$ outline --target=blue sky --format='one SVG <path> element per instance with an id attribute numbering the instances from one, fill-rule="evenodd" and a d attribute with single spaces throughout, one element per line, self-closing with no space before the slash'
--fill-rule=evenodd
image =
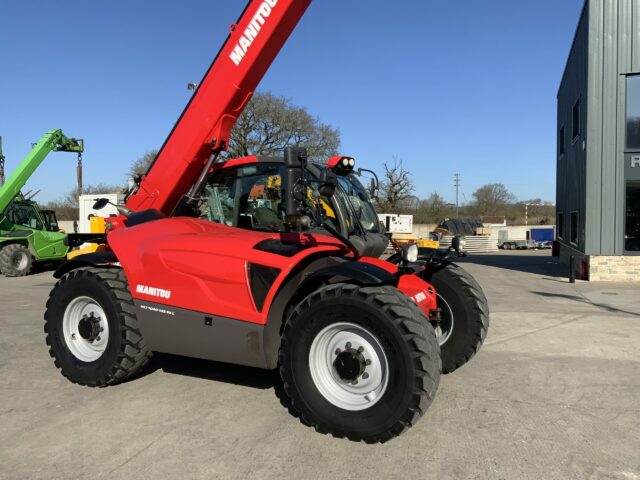
<path id="1" fill-rule="evenodd" d="M 520 200 L 538 197 L 555 201 L 556 93 L 582 5 L 582 0 L 487 1 L 383 0 L 315 0 L 258 88 L 285 96 L 342 131 L 342 153 L 354 156 L 361 165 L 380 171 L 384 162 L 398 156 L 412 173 L 417 195 L 426 196 L 436 190 L 450 202 L 454 199 L 453 174 L 460 171 L 463 195 L 469 201 L 474 190 L 486 183 L 503 182 Z M 85 139 L 85 184 L 123 183 L 129 164 L 145 152 L 160 146 L 189 99 L 186 83 L 199 80 L 226 37 L 228 27 L 244 8 L 245 0 L 211 1 L 128 1 L 92 2 L 73 0 L 62 2 L 0 0 L 0 127 L 9 174 L 43 132 L 56 128 Z M 75 159 L 72 154 L 57 153 L 48 158 L 27 187 L 42 190 L 38 197 L 42 202 L 60 197 L 75 185 Z"/>

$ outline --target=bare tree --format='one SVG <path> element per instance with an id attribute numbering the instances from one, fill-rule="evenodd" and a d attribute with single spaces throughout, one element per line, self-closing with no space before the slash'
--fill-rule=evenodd
<path id="1" fill-rule="evenodd" d="M 382 212 L 393 213 L 400 213 L 401 210 L 408 207 L 411 199 L 414 188 L 410 173 L 404 169 L 402 160 L 394 157 L 391 164 L 387 162 L 384 163 L 384 172 L 383 179 L 380 186 L 380 191 L 378 199 L 378 206 Z"/>
<path id="2" fill-rule="evenodd" d="M 289 99 L 268 93 L 256 93 L 238 119 L 232 132 L 229 146 L 225 155 L 228 159 L 253 155 L 272 156 L 280 156 L 286 146 L 306 146 L 310 161 L 324 161 L 329 157 L 336 154 L 340 145 L 340 134 L 338 130 L 320 122 L 318 118 L 309 114 L 305 108 L 293 105 Z M 129 170 L 129 175 L 145 174 L 158 154 L 158 150 L 151 150 L 133 162 Z"/>
<path id="3" fill-rule="evenodd" d="M 505 185 L 500 183 L 494 183 L 485 185 L 476 190 L 473 194 L 474 200 L 474 206 L 476 211 L 476 215 L 496 215 L 505 210 L 507 206 L 515 203 L 516 198 L 513 194 L 509 192 Z"/>
<path id="4" fill-rule="evenodd" d="M 262 155 L 266 156 L 275 155 L 280 156 L 285 146 L 299 146 L 306 147 L 311 161 L 324 161 L 329 157 L 336 154 L 340 145 L 340 134 L 338 130 L 328 125 L 321 123 L 319 119 L 313 116 L 304 108 L 293 105 L 289 99 L 268 93 L 256 93 L 238 119 L 232 132 L 227 155 L 231 158 L 253 155 Z"/>
<path id="5" fill-rule="evenodd" d="M 448 216 L 449 208 L 443 197 L 437 192 L 432 192 L 429 197 L 420 201 L 416 217 L 414 220 L 417 223 L 438 223 L 446 217 Z"/>
<path id="6" fill-rule="evenodd" d="M 152 162 L 154 161 L 158 154 L 158 150 L 150 150 L 152 151 L 145 152 L 143 156 L 134 161 L 129 170 L 130 177 L 133 177 L 137 175 L 144 175 L 148 170 Z"/>

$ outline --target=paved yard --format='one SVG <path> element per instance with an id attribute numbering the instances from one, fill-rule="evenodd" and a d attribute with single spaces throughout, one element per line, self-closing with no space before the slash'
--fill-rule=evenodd
<path id="1" fill-rule="evenodd" d="M 0 278 L 0 479 L 25 479 L 292 478 L 539 479 L 585 479 L 589 478 L 640 479 L 640 284 L 570 284 L 548 253 L 506 252 L 464 259 L 464 264 L 484 287 L 491 306 L 491 327 L 483 350 L 465 368 L 443 378 L 437 397 L 425 417 L 404 435 L 384 445 L 369 446 L 318 434 L 289 414 L 278 400 L 275 376 L 270 372 L 167 356 L 157 357 L 147 376 L 116 387 L 92 389 L 71 384 L 56 371 L 44 345 L 42 314 L 47 295 L 54 282 L 49 272 L 18 279 Z"/>

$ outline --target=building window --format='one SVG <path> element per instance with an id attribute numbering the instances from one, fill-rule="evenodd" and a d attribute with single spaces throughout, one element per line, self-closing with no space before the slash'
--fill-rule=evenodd
<path id="1" fill-rule="evenodd" d="M 561 156 L 565 154 L 565 130 L 564 126 L 562 126 L 559 131 L 558 139 L 559 147 L 559 155 Z"/>
<path id="2" fill-rule="evenodd" d="M 640 181 L 627 182 L 626 189 L 625 222 L 625 250 L 627 251 L 640 252 Z"/>
<path id="3" fill-rule="evenodd" d="M 626 106 L 626 150 L 640 150 L 640 75 L 627 77 Z"/>
<path id="4" fill-rule="evenodd" d="M 564 214 L 562 213 L 558 213 L 557 228 L 557 235 L 560 240 L 564 237 Z"/>
<path id="5" fill-rule="evenodd" d="M 575 212 L 571 212 L 570 225 L 570 242 L 573 244 L 578 245 L 578 211 L 573 211 Z"/>
<path id="6" fill-rule="evenodd" d="M 575 104 L 574 104 L 572 112 L 572 139 L 575 140 L 581 135 L 581 121 L 580 100 L 579 98 Z"/>

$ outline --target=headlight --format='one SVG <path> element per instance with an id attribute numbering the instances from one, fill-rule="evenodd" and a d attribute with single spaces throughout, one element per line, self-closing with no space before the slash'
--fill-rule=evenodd
<path id="1" fill-rule="evenodd" d="M 404 263 L 413 263 L 418 260 L 418 256 L 419 250 L 417 245 L 413 244 L 403 247 L 402 254 L 402 259 Z"/>

